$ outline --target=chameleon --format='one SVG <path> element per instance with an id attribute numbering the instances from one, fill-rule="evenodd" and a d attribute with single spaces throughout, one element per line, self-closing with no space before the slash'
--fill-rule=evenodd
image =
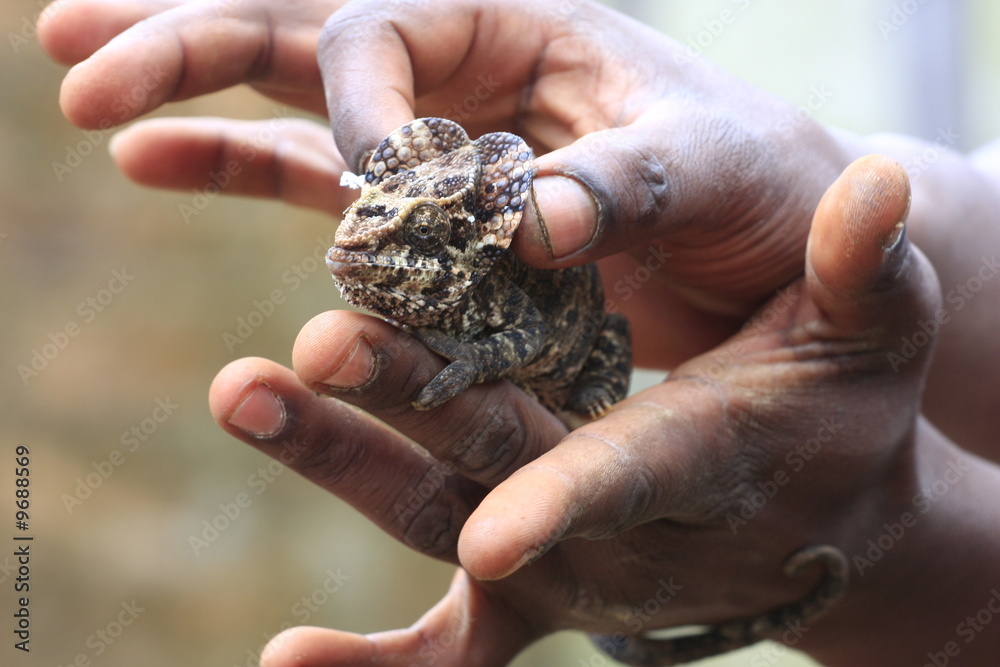
<path id="1" fill-rule="evenodd" d="M 346 302 L 377 314 L 403 328 L 450 362 L 418 395 L 413 405 L 420 410 L 438 407 L 475 384 L 508 378 L 555 414 L 589 420 L 599 417 L 627 393 L 632 364 L 629 325 L 624 315 L 606 313 L 599 274 L 594 263 L 554 271 L 528 267 L 508 250 L 531 194 L 534 155 L 522 137 L 506 132 L 487 133 L 472 142 L 461 125 L 444 118 L 418 118 L 393 132 L 375 148 L 368 161 L 359 198 L 346 210 L 326 261 Z"/>

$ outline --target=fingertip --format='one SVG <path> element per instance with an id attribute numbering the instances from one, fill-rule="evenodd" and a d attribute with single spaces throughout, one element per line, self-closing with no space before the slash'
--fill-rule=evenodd
<path id="1" fill-rule="evenodd" d="M 319 388 L 319 384 L 340 389 L 351 389 L 360 387 L 371 381 L 376 371 L 376 357 L 372 341 L 377 338 L 385 345 L 385 335 L 395 335 L 395 330 L 383 331 L 382 326 L 389 327 L 371 316 L 349 311 L 328 311 L 315 316 L 302 328 L 293 346 L 292 357 L 293 367 L 301 382 L 307 386 Z"/>
<path id="2" fill-rule="evenodd" d="M 57 2 L 45 8 L 39 16 L 37 23 L 37 32 L 40 45 L 51 58 L 62 65 L 72 65 L 88 57 L 92 52 L 87 41 L 80 40 L 77 17 L 79 13 L 77 5 Z"/>
<path id="3" fill-rule="evenodd" d="M 140 121 L 118 131 L 109 142 L 108 149 L 118 168 L 130 179 L 139 184 L 155 187 L 179 187 L 203 185 L 210 167 L 217 164 L 219 155 L 224 146 L 224 121 L 208 118 L 154 118 Z M 238 171 L 244 171 L 241 164 Z"/>
<path id="4" fill-rule="evenodd" d="M 338 665 L 369 664 L 376 654 L 376 646 L 368 637 L 353 633 L 315 627 L 304 626 L 290 628 L 281 632 L 270 640 L 260 656 L 261 667 L 301 667 Z"/>
<path id="5" fill-rule="evenodd" d="M 158 149 L 159 140 L 163 135 L 156 131 L 155 120 L 136 123 L 117 132 L 109 140 L 108 151 L 120 171 L 131 180 L 144 185 L 156 185 L 162 182 L 163 175 L 174 170 L 165 163 L 173 161 L 164 159 L 164 152 Z M 150 159 L 155 154 L 158 158 Z"/>
<path id="6" fill-rule="evenodd" d="M 850 164 L 823 196 L 814 217 L 808 244 L 809 263 L 816 278 L 832 293 L 844 296 L 864 294 L 876 288 L 886 275 L 890 275 L 906 255 L 905 224 L 910 202 L 909 180 L 903 167 L 889 157 L 882 155 L 868 155 Z"/>
<path id="7" fill-rule="evenodd" d="M 87 129 L 106 129 L 112 126 L 106 115 L 98 111 L 98 105 L 96 101 L 105 96 L 108 88 L 107 84 L 97 81 L 95 77 L 89 76 L 89 61 L 84 60 L 71 68 L 65 76 L 60 87 L 59 96 L 59 106 L 64 116 L 75 126 Z"/>
<path id="8" fill-rule="evenodd" d="M 240 394 L 240 390 L 248 381 L 248 365 L 253 364 L 254 358 L 242 358 L 230 362 L 217 373 L 209 388 L 209 407 L 213 417 L 220 423 L 224 422 L 226 417 L 231 413 L 234 406 L 234 398 Z"/>
<path id="9" fill-rule="evenodd" d="M 170 86 L 161 87 L 168 75 L 162 67 L 155 63 L 156 56 L 152 56 L 141 64 L 133 60 L 126 63 L 124 57 L 110 63 L 112 51 L 102 52 L 72 67 L 65 77 L 60 88 L 59 103 L 62 112 L 74 125 L 86 129 L 108 130 L 140 116 L 162 104 L 170 95 Z"/>
<path id="10" fill-rule="evenodd" d="M 271 438 L 283 430 L 287 421 L 287 412 L 285 404 L 279 394 L 279 381 L 274 380 L 273 362 L 259 358 L 245 358 L 231 362 L 216 375 L 209 390 L 209 404 L 212 415 L 219 425 L 228 430 L 234 430 L 254 438 Z"/>
<path id="11" fill-rule="evenodd" d="M 515 251 L 521 259 L 530 265 L 545 268 L 551 267 L 554 261 L 571 256 L 587 247 L 595 238 L 598 222 L 598 206 L 592 194 L 582 183 L 570 177 L 559 175 L 547 175 L 536 178 L 533 184 L 533 198 L 529 199 L 530 204 L 514 241 Z"/>
<path id="12" fill-rule="evenodd" d="M 170 2 L 123 2 L 112 0 L 61 0 L 48 4 L 38 17 L 37 27 L 40 44 L 53 59 L 63 64 L 70 65 L 84 61 L 116 36 L 138 22 L 170 6 Z"/>
<path id="13" fill-rule="evenodd" d="M 458 540 L 458 554 L 461 565 L 474 577 L 481 580 L 497 580 L 509 576 L 525 565 L 539 558 L 560 540 L 570 526 L 573 514 L 569 509 L 568 487 L 564 478 L 553 470 L 529 467 L 521 470 L 491 492 L 481 503 L 465 524 Z"/>

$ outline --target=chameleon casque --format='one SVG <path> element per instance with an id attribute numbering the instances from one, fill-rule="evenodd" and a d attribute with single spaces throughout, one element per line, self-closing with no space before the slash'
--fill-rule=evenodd
<path id="1" fill-rule="evenodd" d="M 472 142 L 459 124 L 443 118 L 420 118 L 400 127 L 380 143 L 367 162 L 359 199 L 347 209 L 326 260 L 345 301 L 377 314 L 408 331 L 450 363 L 420 391 L 413 404 L 418 409 L 432 409 L 459 395 L 471 385 L 507 377 L 570 425 L 599 417 L 626 394 L 631 368 L 629 325 L 623 316 L 605 313 L 603 292 L 595 264 L 553 271 L 528 267 L 507 251 L 530 196 L 533 175 L 533 152 L 522 138 L 506 132 L 488 133 Z M 700 634 L 661 640 L 636 634 L 623 643 L 617 635 L 592 637 L 611 657 L 633 665 L 674 665 L 747 646 L 788 626 L 814 621 L 842 597 L 849 577 L 846 559 L 836 547 L 821 545 L 798 550 L 786 562 L 785 571 L 790 577 L 815 564 L 826 567 L 826 578 L 807 597 L 756 616 L 713 625 Z"/>

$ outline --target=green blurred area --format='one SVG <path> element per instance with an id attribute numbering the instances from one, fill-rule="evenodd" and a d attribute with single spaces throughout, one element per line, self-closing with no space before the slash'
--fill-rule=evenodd
<path id="1" fill-rule="evenodd" d="M 19 442 L 32 452 L 32 653 L 16 653 L 5 629 L 0 665 L 69 665 L 82 654 L 95 665 L 254 665 L 259 648 L 277 629 L 302 623 L 365 632 L 408 626 L 445 592 L 453 569 L 408 552 L 336 499 L 222 433 L 208 414 L 207 389 L 217 371 L 232 359 L 258 354 L 289 365 L 291 346 L 300 327 L 318 312 L 343 306 L 319 257 L 333 235 L 336 219 L 270 202 L 151 191 L 130 183 L 116 171 L 106 149 L 111 132 L 85 132 L 66 122 L 58 108 L 58 90 L 65 68 L 47 60 L 32 33 L 40 4 L 18 0 L 0 6 L 0 267 L 2 452 L 10 460 Z M 918 77 L 892 42 L 905 39 L 906 25 L 886 36 L 877 21 L 892 14 L 892 2 L 650 2 L 619 3 L 685 43 L 693 43 L 725 10 L 737 17 L 703 48 L 704 55 L 798 104 L 807 104 L 818 85 L 833 92 L 810 115 L 859 132 L 912 129 L 908 77 Z M 969 49 L 962 141 L 970 146 L 989 138 L 997 104 L 990 80 L 996 53 L 982 32 L 998 18 L 991 3 L 969 3 Z M 294 112 L 242 88 L 163 108 L 154 115 L 215 115 L 261 120 Z M 580 636 L 566 633 L 544 641 L 517 659 L 518 667 L 610 664 Z M 781 647 L 758 646 L 702 665 L 814 665 Z M 1 537 L 9 539 L 13 462 L 0 462 Z M 9 621 L 12 574 L 0 569 L 0 608 Z M 142 608 L 119 636 L 100 639 L 126 610 Z M 234 343 L 241 319 L 259 322 L 248 339 Z M 241 493 L 251 500 L 233 519 L 225 516 Z M 200 547 L 207 522 L 227 527 Z M 278 289 L 282 303 L 265 305 Z"/>

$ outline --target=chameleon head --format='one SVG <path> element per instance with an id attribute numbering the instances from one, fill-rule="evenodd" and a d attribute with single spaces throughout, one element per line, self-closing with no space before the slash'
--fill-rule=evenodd
<path id="1" fill-rule="evenodd" d="M 404 125 L 384 139 L 374 151 L 367 167 L 360 197 L 346 212 L 326 261 L 346 301 L 405 325 L 416 327 L 438 325 L 451 317 L 470 299 L 486 272 L 506 251 L 520 219 L 524 201 L 532 179 L 531 151 L 519 136 L 500 132 L 487 134 L 472 142 L 459 124 L 443 118 L 423 118 Z"/>
<path id="2" fill-rule="evenodd" d="M 395 174 L 372 186 L 366 184 L 360 197 L 346 212 L 327 257 L 327 263 L 344 299 L 354 305 L 410 326 L 423 326 L 434 322 L 441 314 L 458 306 L 483 275 L 478 269 L 483 250 L 473 209 L 478 178 L 474 154 L 468 151 L 456 151 L 441 158 Z"/>

